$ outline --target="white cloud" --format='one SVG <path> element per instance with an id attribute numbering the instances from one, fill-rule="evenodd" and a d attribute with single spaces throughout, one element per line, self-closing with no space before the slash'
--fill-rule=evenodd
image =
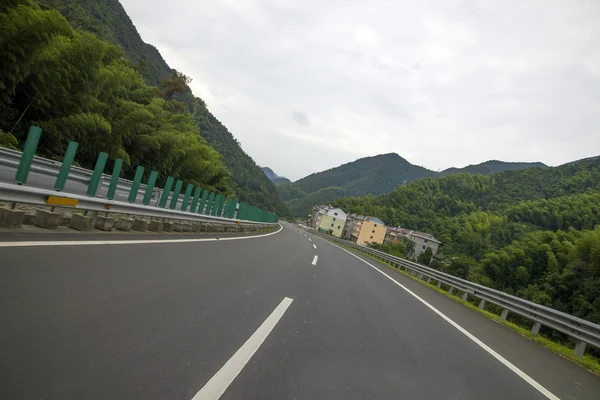
<path id="1" fill-rule="evenodd" d="M 412 162 L 435 170 L 496 159 L 511 161 L 540 161 L 554 165 L 597 154 L 599 150 L 600 58 L 596 45 L 600 40 L 600 11 L 595 0 L 537 0 L 525 2 L 439 0 L 428 2 L 397 1 L 237 0 L 201 2 L 190 0 L 121 0 L 145 40 L 158 48 L 170 65 L 193 77 L 192 89 L 241 142 L 244 148 L 260 165 L 268 165 L 279 174 L 294 179 L 362 157 L 381 153 L 396 152 Z"/>

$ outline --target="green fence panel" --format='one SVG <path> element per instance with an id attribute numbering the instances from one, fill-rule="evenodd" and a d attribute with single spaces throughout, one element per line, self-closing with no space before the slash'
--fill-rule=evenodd
<path id="1" fill-rule="evenodd" d="M 198 202 L 202 189 L 198 187 L 196 187 L 195 190 L 194 195 L 193 195 L 190 207 L 190 211 L 191 213 L 195 213 L 196 211 Z"/>
<path id="2" fill-rule="evenodd" d="M 173 210 L 176 208 L 178 200 L 179 195 L 180 195 L 183 184 L 183 180 L 177 180 L 175 186 L 169 207 L 169 208 Z"/>
<path id="3" fill-rule="evenodd" d="M 15 182 L 20 185 L 26 183 L 31 165 L 33 160 L 42 131 L 39 127 L 35 126 L 31 126 L 26 140 L 15 178 Z"/>
<path id="4" fill-rule="evenodd" d="M 186 212 L 190 197 L 194 186 L 193 184 L 188 184 L 186 188 L 186 189 L 182 203 L 181 210 Z"/>
<path id="5" fill-rule="evenodd" d="M 219 217 L 222 215 L 223 207 L 224 203 L 224 199 L 225 199 L 223 195 L 219 194 L 217 197 L 217 204 L 216 211 L 215 215 Z"/>
<path id="6" fill-rule="evenodd" d="M 215 196 L 215 194 L 214 192 L 210 192 L 207 203 L 205 213 L 207 215 L 212 215 L 211 213 L 213 208 Z"/>
<path id="7" fill-rule="evenodd" d="M 159 207 L 161 208 L 165 208 L 166 206 L 172 185 L 173 185 L 174 179 L 173 177 L 169 176 L 167 180 L 163 189 L 162 195 L 159 202 Z"/>
<path id="8" fill-rule="evenodd" d="M 243 202 L 240 202 L 237 215 L 236 218 L 239 220 L 245 220 L 246 216 L 246 208 L 247 204 Z"/>
<path id="9" fill-rule="evenodd" d="M 158 171 L 152 171 L 150 174 L 146 189 L 143 200 L 143 204 L 148 205 L 149 205 L 151 200 L 154 189 L 158 175 Z"/>
<path id="10" fill-rule="evenodd" d="M 209 191 L 205 189 L 202 194 L 201 200 L 200 200 L 197 212 L 200 214 L 206 213 L 204 212 L 205 208 L 209 194 Z"/>
<path id="11" fill-rule="evenodd" d="M 128 202 L 133 203 L 135 203 L 137 198 L 137 194 L 142 180 L 145 168 L 141 166 L 138 166 L 135 173 L 130 192 L 128 198 Z"/>
<path id="12" fill-rule="evenodd" d="M 95 197 L 100 183 L 101 179 L 108 157 L 108 153 L 101 152 L 98 157 L 87 191 L 87 195 L 91 197 Z"/>
<path id="13" fill-rule="evenodd" d="M 122 168 L 123 160 L 119 158 L 115 160 L 115 164 L 114 164 L 110 183 L 107 194 L 107 199 L 111 200 L 114 198 L 118 182 L 121 169 Z"/>
<path id="14" fill-rule="evenodd" d="M 227 201 L 224 213 L 224 217 L 229 218 L 231 218 L 231 212 L 233 204 L 233 203 L 235 200 L 231 198 L 228 198 Z"/>
<path id="15" fill-rule="evenodd" d="M 61 167 L 54 185 L 54 189 L 58 191 L 62 191 L 67 180 L 69 171 L 72 164 L 78 147 L 78 143 L 71 141 L 68 145 L 65 155 L 64 155 Z"/>

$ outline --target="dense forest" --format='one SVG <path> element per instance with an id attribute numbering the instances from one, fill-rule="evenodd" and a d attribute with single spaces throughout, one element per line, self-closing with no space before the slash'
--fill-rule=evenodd
<path id="1" fill-rule="evenodd" d="M 439 257 L 423 260 L 434 267 L 477 282 L 518 295 L 600 324 L 600 157 L 553 168 L 534 168 L 488 175 L 456 174 L 443 177 L 422 179 L 400 187 L 390 194 L 357 198 L 345 197 L 334 202 L 346 212 L 377 216 L 390 226 L 399 226 L 431 233 L 443 242 Z M 402 244 L 383 246 L 384 250 L 411 257 L 411 250 Z"/>
<path id="2" fill-rule="evenodd" d="M 461 168 L 449 168 L 440 172 L 440 176 L 450 175 L 456 173 L 467 173 L 487 175 L 492 173 L 496 173 L 513 170 L 519 170 L 538 167 L 543 168 L 548 167 L 544 164 L 539 162 L 526 163 L 514 162 L 506 162 L 495 160 L 490 160 L 479 164 L 471 165 Z"/>
<path id="3" fill-rule="evenodd" d="M 455 168 L 450 168 L 439 173 L 412 164 L 395 153 L 390 153 L 371 157 L 367 157 L 321 172 L 310 175 L 291 184 L 279 185 L 277 189 L 282 199 L 288 204 L 294 215 L 300 217 L 306 214 L 307 209 L 317 204 L 328 203 L 344 196 L 355 196 L 376 195 L 389 193 L 399 186 L 422 178 L 443 176 L 461 172 L 476 173 L 484 175 L 510 170 L 519 170 L 534 167 L 546 168 L 543 163 L 512 163 L 493 160 L 459 169 Z"/>
<path id="4" fill-rule="evenodd" d="M 86 35 L 90 32 L 105 42 L 118 46 L 122 49 L 119 54 L 120 62 L 128 68 L 140 80 L 151 88 L 157 87 L 155 96 L 166 101 L 169 109 L 181 119 L 185 119 L 186 126 L 193 130 L 195 136 L 200 135 L 199 141 L 216 150 L 221 156 L 221 163 L 225 165 L 224 174 L 220 171 L 220 182 L 214 185 L 219 191 L 233 195 L 244 201 L 255 205 L 284 217 L 289 216 L 289 210 L 279 197 L 274 185 L 264 175 L 259 167 L 242 149 L 238 142 L 222 123 L 210 113 L 205 104 L 200 98 L 194 97 L 187 85 L 189 81 L 186 76 L 171 69 L 156 49 L 152 46 L 143 42 L 136 29 L 120 3 L 116 0 L 109 0 L 100 2 L 92 0 L 37 0 L 43 10 L 58 10 L 67 20 L 71 27 L 71 31 L 78 35 Z M 15 129 L 11 123 L 21 115 L 27 105 L 11 99 L 12 103 L 3 102 L 0 118 L 4 123 L 0 128 L 7 131 L 14 130 L 19 141 L 26 124 L 36 119 L 28 109 L 21 122 Z M 29 6 L 33 3 L 12 1 L 2 3 L 5 10 L 18 3 Z M 128 122 L 137 129 L 138 120 L 132 118 Z M 113 132 L 121 127 L 111 125 Z M 28 46 L 23 37 L 20 44 Z M 32 107 L 39 101 L 33 98 Z M 141 132 L 149 127 L 140 126 Z M 22 70 L 27 75 L 32 71 Z M 46 156 L 56 156 L 52 152 Z M 181 166 L 188 171 L 189 167 Z"/>
<path id="5" fill-rule="evenodd" d="M 100 151 L 107 152 L 113 161 L 116 157 L 124 159 L 124 176 L 131 176 L 135 167 L 141 165 L 158 171 L 161 179 L 171 175 L 208 189 L 229 193 L 229 173 L 223 164 L 221 155 L 207 144 L 199 134 L 194 120 L 181 103 L 170 98 L 176 91 L 182 91 L 178 74 L 162 80 L 159 88 L 148 86 L 125 58 L 120 48 L 99 39 L 91 33 L 73 29 L 59 12 L 52 10 L 45 11 L 29 0 L 13 0 L 0 7 L 0 58 L 2 63 L 0 67 L 0 128 L 8 132 L 3 134 L 3 142 L 14 145 L 15 139 L 22 142 L 30 125 L 38 125 L 44 130 L 38 149 L 40 154 L 54 158 L 61 158 L 69 141 L 77 141 L 81 144 L 76 159 L 83 166 L 92 168 Z"/>

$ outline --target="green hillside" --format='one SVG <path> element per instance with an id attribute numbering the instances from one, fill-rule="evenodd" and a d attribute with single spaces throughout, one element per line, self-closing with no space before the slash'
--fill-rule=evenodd
<path id="1" fill-rule="evenodd" d="M 392 192 L 400 185 L 412 182 L 422 178 L 435 177 L 464 172 L 485 175 L 511 170 L 518 170 L 535 167 L 546 168 L 543 163 L 512 163 L 493 160 L 459 169 L 451 168 L 439 173 L 412 164 L 395 153 L 363 158 L 331 169 L 310 175 L 288 185 L 279 185 L 277 189 L 282 199 L 288 204 L 295 216 L 303 216 L 307 209 L 317 204 L 328 203 L 345 196 L 355 196 L 378 195 Z"/>
<path id="2" fill-rule="evenodd" d="M 510 171 L 489 175 L 455 174 L 443 177 L 422 179 L 385 195 L 356 198 L 348 197 L 337 200 L 334 204 L 351 213 L 357 213 L 379 217 L 389 226 L 399 226 L 431 233 L 443 242 L 441 252 L 444 262 L 434 261 L 432 266 L 495 288 L 519 295 L 595 322 L 600 323 L 600 158 L 595 158 L 552 168 L 534 168 L 517 171 Z M 385 251 L 399 251 L 391 246 L 383 246 Z"/>
<path id="3" fill-rule="evenodd" d="M 146 84 L 125 58 L 123 52 L 119 47 L 101 40 L 92 33 L 73 29 L 57 10 L 43 10 L 34 2 L 26 0 L 13 0 L 0 6 L 0 59 L 11 61 L 0 63 L 0 129 L 12 133 L 2 134 L 2 141 L 13 145 L 24 140 L 30 124 L 39 125 L 44 131 L 37 150 L 42 155 L 57 159 L 61 158 L 70 140 L 80 143 L 75 161 L 84 167 L 92 168 L 100 151 L 108 153 L 111 159 L 120 158 L 124 161 L 123 174 L 131 179 L 136 166 L 145 166 L 147 175 L 151 169 L 158 171 L 160 182 L 170 175 L 211 190 L 229 194 L 229 173 L 222 162 L 222 157 L 199 136 L 197 127 L 190 114 L 181 109 L 180 103 L 166 98 L 164 92 Z"/>
<path id="4" fill-rule="evenodd" d="M 121 5 L 117 0 L 96 1 L 92 0 L 37 0 L 42 8 L 59 10 L 67 19 L 71 26 L 91 32 L 103 39 L 121 46 L 132 67 L 142 75 L 146 83 L 153 86 L 159 85 L 164 78 L 170 77 L 173 71 L 154 47 L 143 42 L 137 30 Z M 250 156 L 245 153 L 235 138 L 219 120 L 213 116 L 200 98 L 194 97 L 189 91 L 176 94 L 173 99 L 183 102 L 188 113 L 192 115 L 203 138 L 223 156 L 223 161 L 231 175 L 229 187 L 241 201 L 248 202 L 266 210 L 274 212 L 284 217 L 289 215 L 289 209 L 280 199 L 274 184 L 267 179 L 262 171 Z"/>
<path id="5" fill-rule="evenodd" d="M 440 175 L 443 176 L 458 173 L 467 173 L 487 175 L 491 173 L 497 173 L 512 170 L 520 170 L 530 168 L 548 168 L 545 164 L 538 162 L 529 163 L 519 162 L 506 162 L 495 160 L 491 160 L 478 164 L 472 165 L 462 168 L 449 168 L 441 172 Z"/>

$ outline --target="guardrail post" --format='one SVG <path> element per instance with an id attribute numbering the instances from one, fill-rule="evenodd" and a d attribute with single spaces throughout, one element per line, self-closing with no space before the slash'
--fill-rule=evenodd
<path id="1" fill-rule="evenodd" d="M 20 185 L 25 184 L 27 180 L 29 172 L 42 131 L 39 127 L 35 126 L 31 126 L 26 140 L 17 171 L 15 178 L 16 183 Z"/>
<path id="2" fill-rule="evenodd" d="M 532 328 L 531 333 L 533 335 L 538 335 L 541 327 L 541 323 L 536 321 L 535 321 Z"/>
<path id="3" fill-rule="evenodd" d="M 216 211 L 215 216 L 220 217 L 222 216 L 222 211 L 224 200 L 224 196 L 222 195 L 218 195 L 217 198 L 216 207 Z"/>
<path id="4" fill-rule="evenodd" d="M 100 183 L 101 177 L 108 158 L 108 154 L 104 152 L 101 152 L 98 157 L 87 191 L 87 195 L 91 197 L 95 197 L 97 192 L 98 187 Z"/>
<path id="5" fill-rule="evenodd" d="M 586 347 L 587 343 L 580 340 L 578 340 L 575 348 L 574 353 L 576 357 L 583 357 Z"/>
<path id="6" fill-rule="evenodd" d="M 140 184 L 143 176 L 144 171 L 144 167 L 140 166 L 138 166 L 133 180 L 128 200 L 131 203 L 135 203 Z"/>
<path id="7" fill-rule="evenodd" d="M 451 286 L 448 290 L 448 294 L 451 295 L 453 295 L 454 288 L 452 287 Z"/>
<path id="8" fill-rule="evenodd" d="M 485 306 L 486 302 L 484 299 L 481 299 L 479 303 L 479 309 L 483 310 Z"/>
<path id="9" fill-rule="evenodd" d="M 168 198 L 170 194 L 170 191 L 174 181 L 173 177 L 169 176 L 164 186 L 161 199 L 160 198 L 159 207 L 161 208 L 165 208 Z"/>
<path id="10" fill-rule="evenodd" d="M 143 204 L 145 205 L 149 205 L 151 200 L 155 185 L 158 175 L 158 171 L 152 171 L 150 174 L 143 200 Z"/>
<path id="11" fill-rule="evenodd" d="M 190 207 L 190 211 L 191 213 L 195 213 L 196 212 L 197 206 L 202 189 L 198 187 L 196 187 L 192 199 Z"/>
<path id="12" fill-rule="evenodd" d="M 508 309 L 503 309 L 500 317 L 501 320 L 506 320 L 508 315 L 509 311 Z"/>
<path id="13" fill-rule="evenodd" d="M 75 154 L 78 147 L 78 143 L 71 141 L 68 145 L 66 152 L 63 158 L 62 164 L 55 182 L 54 189 L 58 191 L 63 190 L 67 179 L 70 168 L 74 160 Z"/>
<path id="14" fill-rule="evenodd" d="M 461 300 L 466 301 L 467 301 L 468 297 L 468 293 L 466 292 L 465 291 L 461 297 Z"/>
<path id="15" fill-rule="evenodd" d="M 186 188 L 186 189 L 182 203 L 181 209 L 182 211 L 186 211 L 192 191 L 194 187 L 194 185 L 192 184 L 188 184 Z"/>
<path id="16" fill-rule="evenodd" d="M 431 279 L 432 278 L 428 277 L 426 282 L 429 284 L 431 283 Z"/>
<path id="17" fill-rule="evenodd" d="M 438 281 L 437 288 L 441 289 L 441 285 L 442 285 L 441 281 Z"/>
<path id="18" fill-rule="evenodd" d="M 214 192 L 210 192 L 207 203 L 205 213 L 207 215 L 212 215 L 211 213 L 213 206 L 215 197 L 215 193 Z"/>
<path id="19" fill-rule="evenodd" d="M 111 200 L 114 198 L 118 182 L 121 169 L 123 162 L 123 160 L 119 158 L 115 160 L 115 164 L 114 164 L 110 183 L 107 194 L 107 199 Z"/>
<path id="20" fill-rule="evenodd" d="M 200 200 L 197 212 L 200 214 L 203 214 L 208 197 L 209 193 L 207 189 L 203 190 L 201 200 Z"/>
<path id="21" fill-rule="evenodd" d="M 181 180 L 177 180 L 176 183 L 171 200 L 169 207 L 170 209 L 174 210 L 176 207 L 183 183 L 183 181 Z"/>

